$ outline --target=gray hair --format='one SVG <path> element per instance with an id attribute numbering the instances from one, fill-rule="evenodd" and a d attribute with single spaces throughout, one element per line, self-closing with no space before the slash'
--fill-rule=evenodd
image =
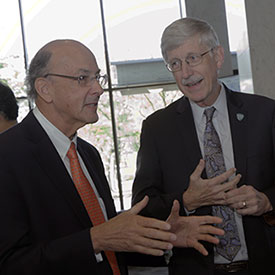
<path id="1" fill-rule="evenodd" d="M 212 26 L 205 21 L 195 18 L 188 17 L 190 18 L 182 18 L 175 21 L 168 26 L 164 31 L 162 35 L 161 42 L 161 49 L 164 60 L 167 60 L 167 51 L 175 49 L 183 44 L 187 40 L 192 37 L 196 35 L 200 35 L 200 43 L 209 46 L 211 49 L 219 45 L 220 45 L 218 37 L 215 31 Z"/>
<path id="2" fill-rule="evenodd" d="M 37 96 L 37 92 L 35 88 L 35 80 L 40 77 L 43 77 L 47 72 L 47 66 L 52 55 L 52 53 L 42 48 L 35 56 L 32 60 L 29 67 L 25 81 L 27 88 L 27 93 L 28 97 L 32 100 L 35 100 Z"/>

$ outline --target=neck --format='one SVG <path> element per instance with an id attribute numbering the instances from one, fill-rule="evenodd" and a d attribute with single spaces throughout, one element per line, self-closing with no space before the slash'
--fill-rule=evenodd
<path id="1" fill-rule="evenodd" d="M 66 136 L 70 139 L 72 139 L 76 133 L 78 129 L 82 127 L 84 125 L 75 124 L 75 125 L 69 121 L 67 121 L 53 109 L 49 108 L 49 106 L 45 106 L 42 104 L 36 104 L 37 107 L 44 117 L 52 124 L 58 129 Z"/>
<path id="2" fill-rule="evenodd" d="M 217 83 L 213 88 L 212 92 L 208 95 L 208 97 L 204 99 L 204 100 L 200 102 L 195 102 L 201 107 L 205 107 L 213 105 L 216 101 L 220 93 L 221 89 L 221 85 L 218 81 Z"/>

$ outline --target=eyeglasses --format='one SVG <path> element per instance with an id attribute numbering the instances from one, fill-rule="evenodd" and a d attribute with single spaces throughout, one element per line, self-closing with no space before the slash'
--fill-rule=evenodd
<path id="1" fill-rule="evenodd" d="M 191 54 L 186 57 L 184 61 L 190 66 L 193 67 L 200 64 L 202 61 L 202 57 L 214 49 L 215 48 L 211 48 L 211 49 L 201 54 Z M 177 58 L 175 58 L 170 62 L 166 63 L 166 66 L 169 71 L 174 72 L 180 71 L 182 68 L 182 60 Z"/>
<path id="2" fill-rule="evenodd" d="M 94 76 L 85 75 L 75 76 L 71 76 L 59 74 L 51 73 L 48 73 L 42 77 L 54 76 L 66 78 L 74 80 L 77 80 L 79 84 L 81 87 L 85 87 L 87 86 L 95 80 L 99 83 L 102 87 L 105 86 L 108 80 L 108 76 L 106 74 L 104 75 L 97 74 Z"/>

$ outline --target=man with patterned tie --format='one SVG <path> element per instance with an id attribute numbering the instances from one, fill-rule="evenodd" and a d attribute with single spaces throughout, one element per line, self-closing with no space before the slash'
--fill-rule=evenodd
<path id="1" fill-rule="evenodd" d="M 207 246 L 208 253 L 206 257 L 191 248 L 174 248 L 169 263 L 169 273 L 178 275 L 235 274 L 274 274 L 274 269 L 275 249 L 274 245 L 275 229 L 266 222 L 268 216 L 274 215 L 275 195 L 275 102 L 271 99 L 262 96 L 233 92 L 218 80 L 218 72 L 224 61 L 224 51 L 213 28 L 207 22 L 194 18 L 184 18 L 175 21 L 164 30 L 161 41 L 162 54 L 168 70 L 172 72 L 178 86 L 184 96 L 166 108 L 156 112 L 144 120 L 141 137 L 141 145 L 138 156 L 136 177 L 133 186 L 133 203 L 140 201 L 145 194 L 149 196 L 150 200 L 146 208 L 141 211 L 143 215 L 166 220 L 169 215 L 169 209 L 175 199 L 180 201 L 180 215 L 201 215 L 210 214 L 221 217 L 224 221 L 219 225 L 226 233 L 219 237 L 219 244 Z"/>
<path id="2" fill-rule="evenodd" d="M 175 233 L 169 231 L 171 227 L 170 223 L 151 218 L 146 218 L 136 214 L 148 204 L 148 196 L 129 210 L 117 216 L 100 156 L 96 148 L 77 136 L 77 130 L 88 123 L 94 123 L 98 120 L 97 109 L 99 99 L 103 91 L 102 85 L 106 82 L 106 76 L 101 74 L 93 54 L 85 45 L 73 40 L 54 40 L 40 49 L 31 62 L 27 76 L 28 94 L 35 102 L 36 106 L 19 125 L 0 135 L 0 210 L 1 223 L 0 232 L 0 274 L 24 274 L 28 275 L 59 274 L 105 274 L 127 274 L 124 254 L 115 252 L 137 252 L 159 256 L 163 255 L 165 250 L 171 249 L 174 242 L 191 245 L 206 253 L 196 240 L 203 239 L 216 243 L 217 239 L 210 234 L 223 234 L 224 231 L 206 224 L 220 222 L 220 218 L 209 216 L 198 219 L 194 217 L 186 219 L 186 233 L 178 238 Z M 174 221 L 178 217 L 176 201 L 169 219 Z"/>

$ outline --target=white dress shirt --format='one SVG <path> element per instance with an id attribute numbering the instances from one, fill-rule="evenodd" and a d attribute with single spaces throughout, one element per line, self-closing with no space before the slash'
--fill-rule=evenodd
<path id="1" fill-rule="evenodd" d="M 190 101 L 191 107 L 193 114 L 196 129 L 199 141 L 200 149 L 204 158 L 204 150 L 203 139 L 206 123 L 206 118 L 204 114 L 204 110 L 213 106 L 217 109 L 214 113 L 212 121 L 220 139 L 225 163 L 226 170 L 235 167 L 234 161 L 233 148 L 229 120 L 227 104 L 226 96 L 224 87 L 221 83 L 221 90 L 219 95 L 217 99 L 213 105 L 205 107 L 201 107 L 194 102 Z M 241 243 L 241 248 L 236 256 L 232 261 L 237 261 L 248 260 L 247 248 L 246 246 L 243 227 L 242 220 L 242 216 L 234 212 L 238 230 Z M 215 263 L 229 263 L 229 261 L 220 255 L 216 253 L 214 259 Z"/>
<path id="2" fill-rule="evenodd" d="M 39 111 L 38 107 L 35 107 L 33 111 L 34 115 L 41 125 L 46 132 L 58 153 L 62 160 L 67 170 L 71 177 L 72 177 L 71 173 L 70 164 L 69 158 L 67 157 L 67 153 L 69 149 L 72 141 L 74 143 L 77 150 L 77 134 L 76 133 L 71 141 L 67 136 L 66 136 L 58 129 Z M 107 219 L 107 214 L 106 210 L 105 205 L 96 188 L 81 157 L 78 152 L 77 153 L 81 167 L 85 175 L 92 187 L 97 197 L 106 221 Z M 98 262 L 102 261 L 102 257 L 101 253 L 95 254 L 95 255 Z"/>

